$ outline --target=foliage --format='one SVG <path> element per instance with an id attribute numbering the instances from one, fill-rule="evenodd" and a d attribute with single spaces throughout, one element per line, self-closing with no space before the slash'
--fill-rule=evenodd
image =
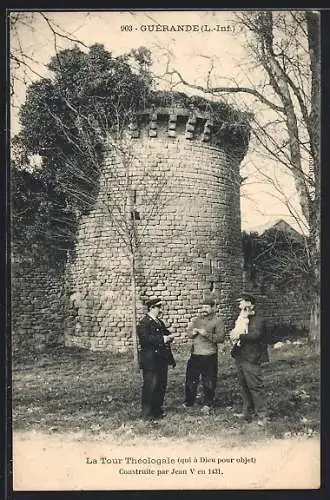
<path id="1" fill-rule="evenodd" d="M 294 289 L 307 298 L 310 297 L 312 280 L 310 275 L 311 269 L 307 259 L 307 255 L 304 241 L 304 237 L 296 233 L 291 233 L 273 228 L 261 234 L 254 232 L 248 233 L 243 231 L 242 236 L 244 260 L 244 267 L 251 282 L 260 286 L 262 291 L 273 285 L 279 290 L 284 293 Z"/>
<path id="2" fill-rule="evenodd" d="M 214 116 L 216 120 L 232 123 L 239 123 L 243 124 L 247 127 L 249 127 L 249 122 L 250 114 L 243 112 L 222 100 L 220 100 L 213 102 L 201 96 L 189 96 L 182 92 L 166 91 L 153 91 L 150 96 L 150 103 L 156 106 L 173 106 L 193 109 L 193 108 L 203 112 L 210 112 Z"/>
<path id="3" fill-rule="evenodd" d="M 24 241 L 46 242 L 47 246 L 64 252 L 74 244 L 76 222 L 82 214 L 88 212 L 93 205 L 97 196 L 99 175 L 102 158 L 101 134 L 118 128 L 126 123 L 134 109 L 142 105 L 149 92 L 150 80 L 148 69 L 151 61 L 147 51 L 142 48 L 133 53 L 115 57 L 98 44 L 90 47 L 89 52 L 84 52 L 77 47 L 61 51 L 52 58 L 48 66 L 53 76 L 38 80 L 29 86 L 25 103 L 20 110 L 21 130 L 13 142 L 13 199 L 13 207 L 14 237 Z M 42 159 L 37 171 L 31 164 L 31 160 L 36 154 Z M 136 56 L 138 70 L 131 68 L 130 62 Z"/>
<path id="4" fill-rule="evenodd" d="M 74 242 L 73 236 L 76 231 L 76 219 L 67 204 L 65 198 L 57 193 L 51 183 L 47 184 L 42 174 L 38 172 L 33 173 L 19 169 L 13 164 L 11 169 L 12 203 L 12 217 L 11 221 L 14 258 L 26 256 L 33 259 L 35 263 L 47 262 L 52 265 L 57 265 L 62 262 L 67 250 L 71 248 Z"/>

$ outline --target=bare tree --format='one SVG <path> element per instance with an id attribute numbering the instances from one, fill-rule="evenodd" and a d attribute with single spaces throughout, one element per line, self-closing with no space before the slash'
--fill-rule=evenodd
<path id="1" fill-rule="evenodd" d="M 68 155 L 66 150 L 56 146 L 54 153 L 57 159 L 63 162 L 69 175 L 58 179 L 58 187 L 87 212 L 91 210 L 98 201 L 103 204 L 111 223 L 122 246 L 126 251 L 126 256 L 130 264 L 130 270 L 132 290 L 132 335 L 134 346 L 134 358 L 137 364 L 138 355 L 136 329 L 136 255 L 145 227 L 156 211 L 160 210 L 159 195 L 165 181 L 158 176 L 154 191 L 148 193 L 145 201 L 146 211 L 142 222 L 137 230 L 133 197 L 137 182 L 131 165 L 135 160 L 127 133 L 133 114 L 124 99 L 113 103 L 111 116 L 104 111 L 102 97 L 95 96 L 93 103 L 95 108 L 93 115 L 86 116 L 81 108 L 78 108 L 64 92 L 63 101 L 71 117 L 66 123 L 53 108 L 46 106 L 46 112 L 56 125 L 66 144 L 69 144 L 72 154 Z M 61 69 L 61 59 L 59 55 L 62 48 L 72 45 L 88 49 L 89 47 L 73 33 L 66 31 L 49 12 L 10 12 L 8 19 L 11 37 L 10 57 L 11 67 L 10 87 L 13 107 L 18 87 L 26 89 L 30 83 L 37 79 L 43 80 L 46 75 L 51 81 L 48 60 L 44 64 L 26 43 L 27 37 L 21 34 L 34 35 L 42 26 L 47 30 L 47 37 L 51 34 L 55 59 Z M 60 210 L 57 214 L 56 226 L 59 233 L 53 232 L 52 237 L 60 241 L 74 239 L 72 232 L 76 231 L 76 222 Z M 106 140 L 108 149 L 113 158 L 110 176 L 104 175 L 103 161 L 99 146 Z M 32 173 L 36 167 L 35 161 L 41 169 L 43 152 L 51 160 L 53 151 L 40 149 L 41 158 L 28 157 L 25 167 Z M 12 158 L 18 165 L 22 165 L 21 159 L 25 152 L 13 142 L 12 151 Z M 79 161 L 74 161 L 74 154 L 89 160 L 89 172 L 79 167 Z M 106 198 L 97 198 L 100 184 L 105 187 Z M 144 57 L 139 49 L 133 53 L 136 59 Z M 79 183 L 85 184 L 89 189 L 78 189 Z M 144 185 L 144 178 L 140 178 L 139 182 Z M 94 139 L 97 135 L 100 139 L 99 143 Z M 131 183 L 135 177 L 134 190 Z M 82 15 L 88 18 L 89 12 Z M 151 172 L 145 172 L 150 178 Z M 144 66 L 145 75 L 147 79 L 146 69 Z"/>
<path id="2" fill-rule="evenodd" d="M 253 130 L 255 140 L 266 156 L 285 168 L 292 175 L 301 210 L 301 224 L 307 226 L 309 234 L 306 247 L 311 268 L 311 280 L 312 298 L 310 324 L 310 339 L 319 339 L 319 317 L 320 301 L 319 297 L 320 221 L 320 23 L 319 14 L 311 11 L 303 12 L 289 11 L 283 12 L 259 11 L 257 12 L 241 12 L 236 14 L 237 23 L 246 35 L 246 46 L 256 67 L 263 72 L 264 80 L 257 85 L 245 74 L 251 85 L 241 85 L 236 82 L 230 85 L 209 86 L 209 74 L 205 85 L 199 85 L 188 82 L 177 68 L 172 68 L 169 61 L 167 69 L 162 78 L 170 78 L 172 85 L 182 84 L 187 87 L 215 96 L 229 96 L 246 95 L 253 99 L 250 110 L 254 111 L 257 103 Z"/>
<path id="3" fill-rule="evenodd" d="M 82 145 L 87 150 L 91 167 L 89 174 L 95 181 L 95 189 L 83 193 L 77 189 L 77 185 L 63 181 L 62 189 L 68 192 L 91 211 L 98 202 L 107 214 L 107 222 L 111 227 L 130 269 L 132 325 L 132 336 L 135 362 L 138 368 L 137 314 L 136 316 L 137 294 L 138 255 L 150 222 L 155 215 L 160 213 L 171 198 L 164 194 L 167 183 L 167 179 L 159 171 L 156 164 L 136 169 L 136 164 L 141 162 L 134 152 L 134 145 L 130 130 L 135 127 L 133 112 L 129 109 L 124 117 L 118 112 L 114 127 L 109 127 L 110 119 L 101 107 L 92 120 L 81 111 L 76 109 L 68 100 L 67 104 L 76 115 L 76 119 L 78 134 L 74 135 L 63 125 L 63 132 L 77 153 L 81 152 Z M 76 175 L 84 175 L 63 152 L 63 160 L 67 165 L 68 170 L 73 169 Z M 140 202 L 143 206 L 143 217 L 137 212 L 135 204 L 136 192 L 140 193 L 143 197 Z M 99 156 L 95 142 L 95 133 L 105 149 L 103 158 Z M 107 166 L 103 165 L 106 158 Z"/>
<path id="4" fill-rule="evenodd" d="M 134 358 L 137 364 L 138 354 L 136 327 L 137 282 L 138 254 L 152 219 L 163 210 L 164 206 L 173 199 L 173 195 L 166 193 L 167 178 L 159 171 L 157 163 L 144 167 L 137 172 L 135 165 L 141 160 L 134 155 L 134 149 L 130 131 L 135 127 L 135 102 L 130 106 L 125 98 L 125 82 L 119 82 L 116 96 L 108 96 L 111 103 L 110 109 L 104 105 L 104 95 L 93 95 L 89 101 L 89 112 L 82 106 L 77 105 L 75 98 L 65 87 L 61 90 L 61 106 L 66 108 L 66 115 L 61 114 L 56 107 L 43 100 L 43 117 L 55 126 L 60 140 L 44 150 L 40 147 L 41 159 L 33 158 L 42 170 L 43 154 L 48 163 L 53 163 L 56 171 L 56 162 L 62 163 L 63 175 L 56 175 L 57 192 L 67 193 L 76 207 L 83 207 L 84 213 L 88 213 L 97 203 L 102 204 L 125 258 L 129 264 L 131 285 L 132 309 L 132 336 L 134 347 Z M 33 13 L 26 17 L 23 13 L 18 13 L 11 18 L 13 32 L 19 24 L 26 23 L 28 30 L 32 29 L 36 14 L 40 17 L 53 35 L 55 57 L 51 61 L 57 65 L 59 73 L 62 74 L 62 62 L 59 41 L 63 39 L 67 42 L 76 42 L 74 35 L 66 32 L 44 13 Z M 67 214 L 58 207 L 56 225 L 57 234 L 53 230 L 52 237 L 61 243 L 64 235 L 66 240 L 74 240 L 73 233 L 77 228 L 76 220 L 71 213 Z M 30 72 L 36 77 L 43 76 L 34 70 L 34 64 L 38 61 L 33 60 L 20 44 L 17 32 L 18 50 L 11 54 L 12 61 L 24 67 L 24 75 Z M 143 78 L 148 79 L 148 51 L 139 49 L 131 52 L 137 66 L 134 71 L 140 71 Z M 135 191 L 143 192 L 143 217 L 139 221 L 134 205 Z M 104 157 L 100 152 L 105 147 L 109 162 L 104 168 Z M 17 163 L 21 164 L 19 157 L 25 154 L 19 149 L 13 148 L 13 153 L 17 153 L 18 159 Z M 25 165 L 33 171 L 35 167 L 29 158 Z M 81 157 L 88 161 L 88 169 L 81 164 Z M 15 85 L 17 74 L 14 70 L 12 84 Z M 29 84 L 24 76 L 23 85 Z M 103 196 L 99 197 L 101 184 Z M 77 210 L 78 220 L 81 213 Z M 79 189 L 82 184 L 85 189 Z M 79 45 L 86 45 L 79 41 Z M 53 75 L 49 75 L 50 82 Z M 47 80 L 41 79 L 46 84 Z"/>
<path id="5" fill-rule="evenodd" d="M 33 11 L 18 11 L 13 10 L 8 12 L 7 22 L 10 35 L 9 57 L 10 67 L 10 79 L 9 84 L 11 100 L 11 104 L 13 108 L 19 107 L 24 97 L 22 93 L 31 82 L 35 80 L 49 75 L 49 71 L 47 67 L 47 61 L 40 60 L 40 44 L 44 44 L 45 32 L 47 35 L 47 43 L 52 39 L 52 45 L 53 53 L 56 54 L 62 49 L 69 46 L 77 45 L 88 50 L 88 46 L 75 33 L 81 26 L 74 30 L 74 32 L 68 31 L 58 22 L 51 12 Z M 81 11 L 82 25 L 86 22 L 91 13 Z"/>

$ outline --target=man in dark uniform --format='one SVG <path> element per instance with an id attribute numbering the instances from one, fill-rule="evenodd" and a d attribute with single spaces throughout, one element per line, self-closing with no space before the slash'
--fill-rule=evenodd
<path id="1" fill-rule="evenodd" d="M 147 301 L 148 312 L 138 325 L 137 330 L 140 346 L 140 366 L 143 372 L 142 405 L 142 414 L 144 419 L 149 420 L 159 419 L 163 417 L 163 403 L 167 385 L 168 365 L 175 367 L 175 362 L 170 345 L 174 337 L 166 327 L 163 321 L 159 317 L 161 310 L 161 302 L 158 298 Z"/>
<path id="2" fill-rule="evenodd" d="M 243 402 L 243 416 L 249 423 L 256 417 L 258 425 L 263 425 L 265 420 L 263 386 L 263 382 L 261 370 L 262 363 L 269 361 L 267 346 L 264 340 L 265 324 L 261 311 L 255 307 L 255 299 L 250 295 L 243 295 L 240 301 L 240 308 L 246 310 L 249 318 L 247 332 L 238 336 L 231 352 L 231 354 L 235 361 Z"/>

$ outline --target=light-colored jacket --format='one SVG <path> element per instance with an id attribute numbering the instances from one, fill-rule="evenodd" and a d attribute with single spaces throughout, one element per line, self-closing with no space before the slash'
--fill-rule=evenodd
<path id="1" fill-rule="evenodd" d="M 198 316 L 192 320 L 188 327 L 187 334 L 189 338 L 193 339 L 192 354 L 197 355 L 209 355 L 217 353 L 217 344 L 224 341 L 225 335 L 224 325 L 222 319 L 215 313 L 211 313 L 205 316 Z"/>

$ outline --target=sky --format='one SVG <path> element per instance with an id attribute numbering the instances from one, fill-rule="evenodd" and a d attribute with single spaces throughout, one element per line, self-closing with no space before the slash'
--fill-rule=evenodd
<path id="1" fill-rule="evenodd" d="M 198 85 L 206 85 L 207 81 L 212 86 L 240 84 L 248 86 L 264 84 L 264 74 L 249 61 L 243 42 L 244 33 L 239 33 L 235 22 L 234 13 L 229 11 L 152 11 L 138 12 L 92 11 L 88 12 L 76 11 L 71 12 L 55 11 L 45 13 L 52 21 L 53 29 L 65 36 L 55 38 L 49 26 L 40 13 L 27 13 L 26 24 L 20 23 L 18 31 L 11 30 L 11 48 L 16 50 L 21 47 L 28 56 L 29 69 L 23 67 L 15 70 L 21 81 L 15 85 L 15 91 L 11 113 L 11 134 L 17 133 L 19 127 L 17 110 L 24 101 L 27 84 L 39 76 L 47 76 L 45 65 L 56 50 L 74 46 L 69 37 L 78 39 L 88 46 L 95 43 L 104 44 L 105 48 L 117 55 L 143 45 L 152 51 L 153 65 L 152 72 L 159 77 L 163 76 L 167 65 L 180 71 L 185 80 Z M 290 213 L 286 205 L 290 204 L 293 211 L 301 218 L 300 210 L 291 176 L 278 164 L 273 163 L 256 153 L 252 142 L 248 153 L 242 163 L 241 175 L 247 178 L 241 192 L 242 229 L 262 231 L 280 219 L 284 219 L 296 229 L 300 231 L 304 230 Z M 269 111 L 246 95 L 238 94 L 233 97 L 226 97 L 229 101 L 242 108 L 250 107 L 265 120 Z M 170 83 L 161 78 L 157 81 L 160 88 L 168 89 Z M 197 93 L 179 84 L 175 89 L 190 94 Z M 184 25 L 184 32 L 167 30 L 178 25 Z M 161 26 L 160 31 L 154 31 L 157 24 Z M 268 181 L 263 173 L 273 180 Z"/>

